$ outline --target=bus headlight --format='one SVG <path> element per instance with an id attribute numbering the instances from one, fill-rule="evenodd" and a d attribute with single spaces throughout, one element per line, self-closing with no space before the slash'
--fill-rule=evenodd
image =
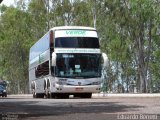
<path id="1" fill-rule="evenodd" d="M 66 85 L 67 83 L 67 79 L 59 79 L 56 83 L 60 85 Z"/>
<path id="2" fill-rule="evenodd" d="M 93 82 L 92 85 L 100 85 L 101 83 L 101 81 L 96 81 L 98 82 Z"/>

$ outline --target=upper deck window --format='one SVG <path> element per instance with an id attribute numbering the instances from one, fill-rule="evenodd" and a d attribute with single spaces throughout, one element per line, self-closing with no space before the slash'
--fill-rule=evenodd
<path id="1" fill-rule="evenodd" d="M 99 42 L 98 38 L 92 37 L 58 37 L 60 38 L 56 38 L 55 41 L 55 47 L 62 48 L 99 48 Z"/>
<path id="2" fill-rule="evenodd" d="M 59 30 L 55 31 L 55 47 L 60 48 L 99 48 L 99 41 L 98 36 L 96 31 L 92 30 L 77 30 L 71 29 L 73 30 Z"/>

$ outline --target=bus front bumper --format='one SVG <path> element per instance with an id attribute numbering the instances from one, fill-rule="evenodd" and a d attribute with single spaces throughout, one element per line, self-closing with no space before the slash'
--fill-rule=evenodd
<path id="1" fill-rule="evenodd" d="M 58 84 L 54 87 L 56 87 L 56 91 L 54 92 L 59 93 L 99 93 L 101 88 L 101 86 L 100 85 L 96 85 L 82 86 L 77 86 L 63 85 L 58 85 Z"/>

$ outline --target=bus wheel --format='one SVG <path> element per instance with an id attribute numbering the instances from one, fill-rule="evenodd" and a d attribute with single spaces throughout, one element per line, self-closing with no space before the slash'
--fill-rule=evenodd
<path id="1" fill-rule="evenodd" d="M 50 87 L 48 87 L 48 98 L 52 98 L 52 94 L 50 90 Z"/>
<path id="2" fill-rule="evenodd" d="M 64 94 L 63 98 L 65 99 L 69 99 L 69 94 Z"/>
<path id="3" fill-rule="evenodd" d="M 40 96 L 37 98 L 44 98 L 44 94 L 42 93 L 38 95 Z"/>
<path id="4" fill-rule="evenodd" d="M 46 89 L 45 88 L 44 94 L 44 98 L 48 98 L 48 93 Z"/>
<path id="5" fill-rule="evenodd" d="M 48 80 L 46 85 L 46 83 L 44 83 L 44 92 L 45 98 L 52 98 L 52 95 L 50 91 L 50 84 Z"/>
<path id="6" fill-rule="evenodd" d="M 50 92 L 48 94 L 48 98 L 52 98 L 50 99 L 55 98 L 54 94 Z"/>
<path id="7" fill-rule="evenodd" d="M 34 89 L 32 90 L 33 92 L 32 91 L 33 94 L 33 98 L 37 98 L 37 96 Z"/>
<path id="8" fill-rule="evenodd" d="M 58 99 L 68 99 L 69 98 L 69 94 L 63 93 L 57 93 L 56 95 L 55 93 L 55 98 Z"/>
<path id="9" fill-rule="evenodd" d="M 50 98 L 51 96 L 51 92 L 50 94 L 49 88 L 45 88 L 45 93 L 44 91 L 45 98 Z"/>
<path id="10" fill-rule="evenodd" d="M 91 98 L 92 97 L 92 93 L 84 93 L 79 96 L 82 98 Z"/>

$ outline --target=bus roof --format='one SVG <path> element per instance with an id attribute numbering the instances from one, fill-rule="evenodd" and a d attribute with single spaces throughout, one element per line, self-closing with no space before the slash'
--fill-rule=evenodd
<path id="1" fill-rule="evenodd" d="M 73 29 L 79 29 L 84 30 L 82 29 L 87 30 L 96 30 L 96 29 L 91 27 L 77 26 L 57 26 L 59 27 L 54 27 L 49 30 L 60 30 Z"/>

